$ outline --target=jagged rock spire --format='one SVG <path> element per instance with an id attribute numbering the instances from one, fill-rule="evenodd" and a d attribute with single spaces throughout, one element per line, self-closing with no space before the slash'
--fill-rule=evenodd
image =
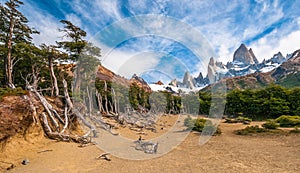
<path id="1" fill-rule="evenodd" d="M 244 45 L 246 44 L 241 44 L 239 48 L 234 52 L 233 61 L 236 62 L 240 62 L 246 65 L 255 64 L 259 63 L 258 62 L 258 61 L 251 48 L 248 51 L 248 48 Z"/>

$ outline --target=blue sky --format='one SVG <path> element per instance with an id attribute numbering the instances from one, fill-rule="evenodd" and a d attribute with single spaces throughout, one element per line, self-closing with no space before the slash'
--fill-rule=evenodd
<path id="1" fill-rule="evenodd" d="M 141 74 L 150 82 L 160 79 L 166 81 L 172 78 L 183 78 L 183 72 L 187 70 L 196 75 L 201 71 L 206 74 L 206 62 L 212 56 L 225 63 L 232 60 L 233 53 L 241 43 L 245 43 L 249 48 L 251 47 L 260 61 L 269 58 L 280 50 L 284 55 L 300 48 L 300 0 L 212 0 L 90 0 L 24 0 L 25 6 L 21 7 L 21 11 L 25 14 L 30 21 L 30 25 L 40 31 L 40 35 L 34 37 L 34 43 L 39 44 L 43 43 L 52 44 L 62 36 L 57 29 L 62 27 L 58 20 L 68 19 L 88 32 L 88 38 L 103 49 L 103 64 L 114 71 L 128 77 L 134 73 Z M 120 39 L 122 37 L 121 42 L 114 41 Z M 103 32 L 106 28 L 110 31 Z M 148 21 L 147 15 L 151 15 Z M 1 4 L 6 1 L 0 0 Z M 154 32 L 148 30 L 155 30 Z"/>

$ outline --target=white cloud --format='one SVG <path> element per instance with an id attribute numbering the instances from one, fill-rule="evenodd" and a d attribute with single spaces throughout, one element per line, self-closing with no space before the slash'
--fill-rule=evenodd
<path id="1" fill-rule="evenodd" d="M 148 71 L 155 68 L 155 67 L 159 62 L 159 60 L 162 55 L 161 53 L 149 52 L 138 52 L 138 53 L 119 51 L 121 50 L 115 50 L 103 58 L 102 64 L 107 67 L 108 67 L 113 71 L 118 74 L 127 78 L 132 78 L 130 77 L 134 74 L 138 74 L 139 75 Z"/>
<path id="2" fill-rule="evenodd" d="M 121 16 L 118 10 L 118 1 L 116 0 L 105 1 L 101 1 L 97 0 L 99 1 L 95 1 L 96 9 L 100 9 L 100 8 L 104 10 L 108 15 L 118 20 L 122 19 L 121 18 Z"/>
<path id="3" fill-rule="evenodd" d="M 279 52 L 279 51 L 284 55 L 292 53 L 296 50 L 300 49 L 300 44 L 299 40 L 300 36 L 300 30 L 296 30 L 296 31 L 290 33 L 286 35 L 279 38 L 277 42 L 272 44 L 269 43 L 268 38 L 262 38 L 256 42 L 249 46 L 254 50 L 254 52 L 259 59 L 259 61 L 262 61 L 264 59 L 268 59 L 272 57 L 273 55 L 274 54 Z"/>
<path id="4" fill-rule="evenodd" d="M 31 13 L 29 17 L 29 25 L 39 31 L 41 33 L 38 35 L 36 34 L 32 35 L 33 39 L 33 42 L 37 45 L 39 45 L 43 43 L 48 44 L 55 44 L 55 42 L 60 40 L 61 38 L 62 40 L 63 33 L 62 33 L 57 30 L 62 26 L 59 25 L 59 21 L 58 21 L 51 16 L 47 14 L 45 14 L 40 11 L 39 11 L 32 9 L 29 5 L 28 10 L 32 12 Z"/>

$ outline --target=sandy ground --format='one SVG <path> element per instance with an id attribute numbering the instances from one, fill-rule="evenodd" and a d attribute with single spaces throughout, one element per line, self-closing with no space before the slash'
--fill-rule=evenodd
<path id="1" fill-rule="evenodd" d="M 208 172 L 267 172 L 287 172 L 300 172 L 300 134 L 289 135 L 245 136 L 240 136 L 233 134 L 233 130 L 245 128 L 245 125 L 239 124 L 229 124 L 221 123 L 220 126 L 223 133 L 219 136 L 212 137 L 208 142 L 203 145 L 199 145 L 199 133 L 194 132 L 189 134 L 185 141 L 168 153 L 160 157 L 155 159 L 135 161 L 131 160 L 121 159 L 111 155 L 111 161 L 95 158 L 104 152 L 95 145 L 91 145 L 84 147 L 79 147 L 79 145 L 74 143 L 69 143 L 57 142 L 46 139 L 42 139 L 34 141 L 18 141 L 9 144 L 0 156 L 0 170 L 7 172 L 27 173 L 38 172 L 108 172 L 112 173 L 127 172 L 134 173 L 143 172 L 173 172 L 185 172 L 189 173 Z M 10 165 L 8 163 L 14 163 L 16 167 L 8 171 L 3 170 L 4 167 Z M 27 165 L 20 164 L 25 157 L 31 162 Z M 137 133 L 128 132 L 128 136 L 134 137 L 134 133 L 138 137 Z M 164 122 L 169 119 L 165 117 Z M 148 137 L 154 134 L 149 133 Z M 254 122 L 250 125 L 258 124 Z M 168 128 L 168 124 L 165 124 L 166 128 Z M 123 132 L 127 131 L 123 129 Z"/>

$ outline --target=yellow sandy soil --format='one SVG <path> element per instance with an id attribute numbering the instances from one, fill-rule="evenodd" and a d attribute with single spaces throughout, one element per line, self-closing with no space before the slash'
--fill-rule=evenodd
<path id="1" fill-rule="evenodd" d="M 137 161 L 122 159 L 110 155 L 111 161 L 107 161 L 102 159 L 96 159 L 99 155 L 103 153 L 96 145 L 91 145 L 84 147 L 79 147 L 79 145 L 74 143 L 69 143 L 57 142 L 42 138 L 38 138 L 34 141 L 30 141 L 14 140 L 6 146 L 6 149 L 0 153 L 0 170 L 4 170 L 9 164 L 3 162 L 15 163 L 16 167 L 6 172 L 28 173 L 37 172 L 99 172 L 108 172 L 112 173 L 127 172 L 133 173 L 144 172 L 163 172 L 167 173 L 180 172 L 194 173 L 203 172 L 207 173 L 210 172 L 244 172 L 299 172 L 300 168 L 300 139 L 299 135 L 275 135 L 253 136 L 240 136 L 233 134 L 233 130 L 245 128 L 244 124 L 229 124 L 221 123 L 220 126 L 223 133 L 221 135 L 212 137 L 208 142 L 203 145 L 199 145 L 199 133 L 191 132 L 183 143 L 170 152 L 156 159 Z M 140 134 L 125 129 L 119 128 L 120 134 L 133 138 L 137 138 Z M 168 122 L 174 122 L 174 117 L 163 117 L 161 121 L 165 121 L 165 128 L 169 128 Z M 28 158 L 30 162 L 27 166 L 20 164 L 24 158 Z M 147 139 L 151 138 L 153 134 L 147 131 L 148 134 L 142 137 Z M 251 125 L 262 124 L 253 122 Z M 161 131 L 168 130 L 163 128 Z"/>

